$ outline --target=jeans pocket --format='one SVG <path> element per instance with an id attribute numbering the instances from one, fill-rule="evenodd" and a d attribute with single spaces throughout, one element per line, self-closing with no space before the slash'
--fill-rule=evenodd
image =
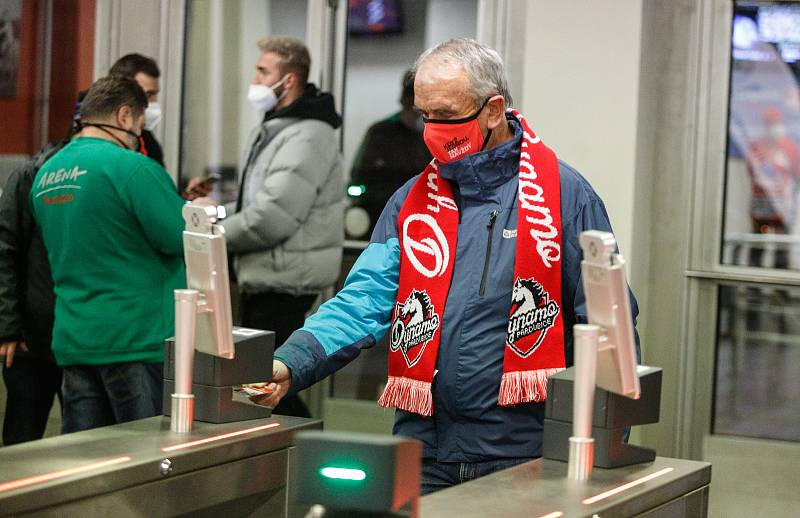
<path id="1" fill-rule="evenodd" d="M 124 403 L 133 400 L 142 396 L 142 379 L 141 364 L 131 363 L 124 363 L 105 366 L 103 372 L 103 380 L 108 395 L 113 404 Z"/>

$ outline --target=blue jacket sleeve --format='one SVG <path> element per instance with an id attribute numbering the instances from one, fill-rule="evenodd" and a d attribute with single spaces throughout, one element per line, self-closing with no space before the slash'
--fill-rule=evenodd
<path id="1" fill-rule="evenodd" d="M 308 318 L 302 328 L 294 332 L 285 343 L 277 349 L 274 357 L 288 366 L 292 374 L 291 393 L 304 389 L 338 370 L 357 357 L 361 350 L 374 346 L 388 330 L 398 288 L 400 255 L 397 234 L 397 215 L 412 182 L 405 185 L 389 201 L 378 222 L 370 244 L 359 257 L 348 275 L 343 288 L 331 299 L 322 305 L 315 314 Z"/>
<path id="2" fill-rule="evenodd" d="M 572 325 L 579 323 L 587 323 L 588 319 L 581 272 L 582 250 L 579 243 L 580 234 L 584 231 L 595 230 L 614 233 L 604 203 L 591 186 L 574 168 L 559 160 L 561 177 L 562 229 L 563 233 L 562 250 L 562 299 L 564 307 L 565 354 L 568 367 L 573 365 Z M 638 332 L 635 326 L 639 311 L 637 302 L 629 287 L 629 293 L 636 345 L 637 361 L 641 361 Z"/>

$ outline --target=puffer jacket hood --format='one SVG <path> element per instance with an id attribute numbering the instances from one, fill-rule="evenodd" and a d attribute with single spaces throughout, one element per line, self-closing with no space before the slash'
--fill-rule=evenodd
<path id="1" fill-rule="evenodd" d="M 291 104 L 283 109 L 270 111 L 265 114 L 264 122 L 272 119 L 288 117 L 303 119 L 312 119 L 319 120 L 328 124 L 335 129 L 340 128 L 342 121 L 341 116 L 336 112 L 334 100 L 333 96 L 329 93 L 319 91 L 317 87 L 309 82 L 303 95 Z"/>

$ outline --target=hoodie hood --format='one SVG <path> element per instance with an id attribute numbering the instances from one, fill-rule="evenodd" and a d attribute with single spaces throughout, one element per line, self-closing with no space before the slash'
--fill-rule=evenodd
<path id="1" fill-rule="evenodd" d="M 304 119 L 314 119 L 322 121 L 336 129 L 341 126 L 342 121 L 341 117 L 336 111 L 333 97 L 330 93 L 324 92 L 320 92 L 314 84 L 309 83 L 306 87 L 306 89 L 302 96 L 288 106 L 276 111 L 275 110 L 265 113 L 264 122 L 275 118 L 290 117 Z"/>

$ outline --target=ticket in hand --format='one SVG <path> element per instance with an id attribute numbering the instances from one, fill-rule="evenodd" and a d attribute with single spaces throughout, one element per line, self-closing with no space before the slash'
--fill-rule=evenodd
<path id="1" fill-rule="evenodd" d="M 257 396 L 262 395 L 269 394 L 274 391 L 268 387 L 269 383 L 267 382 L 260 382 L 258 383 L 244 384 L 235 386 L 232 388 L 236 391 L 245 393 L 248 396 Z"/>

